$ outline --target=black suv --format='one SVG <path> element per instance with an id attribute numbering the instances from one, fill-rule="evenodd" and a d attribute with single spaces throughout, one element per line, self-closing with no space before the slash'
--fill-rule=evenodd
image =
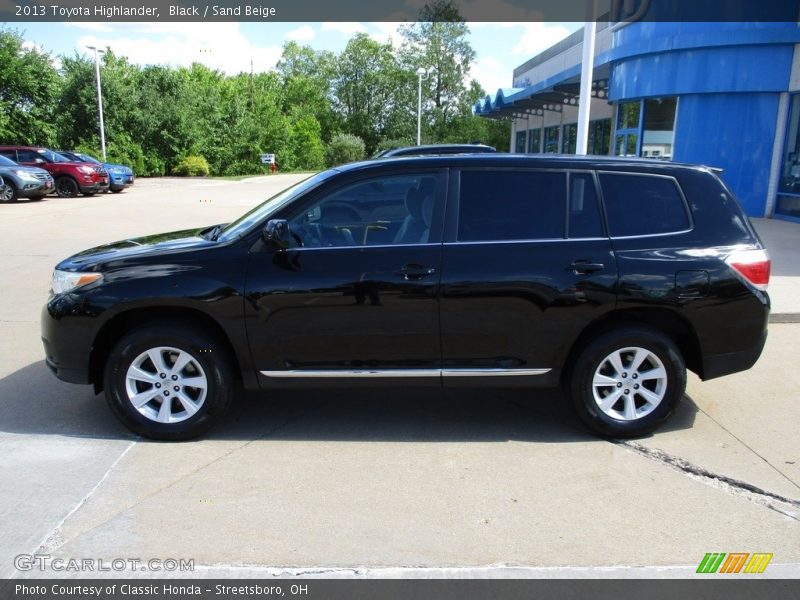
<path id="1" fill-rule="evenodd" d="M 183 439 L 203 433 L 228 407 L 238 386 L 264 390 L 294 384 L 340 385 L 563 386 L 581 419 L 599 435 L 635 437 L 651 432 L 672 413 L 684 393 L 687 367 L 706 380 L 750 368 L 760 356 L 767 334 L 769 257 L 738 203 L 713 170 L 702 167 L 644 160 L 486 154 L 368 161 L 321 172 L 269 200 L 230 224 L 118 242 L 79 253 L 56 266 L 51 296 L 42 313 L 42 334 L 49 368 L 62 380 L 103 388 L 113 412 L 134 432 L 157 439 Z"/>

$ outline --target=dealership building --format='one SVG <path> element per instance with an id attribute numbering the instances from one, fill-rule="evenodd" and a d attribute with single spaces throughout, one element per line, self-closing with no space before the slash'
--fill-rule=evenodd
<path id="1" fill-rule="evenodd" d="M 797 22 L 746 23 L 742 22 L 637 22 L 612 24 L 598 22 L 595 44 L 588 150 L 589 154 L 643 157 L 700 164 L 724 169 L 722 176 L 751 216 L 769 216 L 800 222 L 800 29 Z M 575 153 L 583 37 L 583 28 L 514 69 L 512 88 L 503 89 L 477 103 L 473 111 L 482 117 L 512 120 L 511 151 L 517 153 Z"/>

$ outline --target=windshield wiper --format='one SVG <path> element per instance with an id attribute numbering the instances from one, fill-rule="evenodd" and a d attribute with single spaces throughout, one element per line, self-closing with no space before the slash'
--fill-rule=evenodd
<path id="1" fill-rule="evenodd" d="M 200 233 L 201 236 L 210 241 L 216 241 L 223 229 L 225 225 L 220 224 L 212 227 Z"/>

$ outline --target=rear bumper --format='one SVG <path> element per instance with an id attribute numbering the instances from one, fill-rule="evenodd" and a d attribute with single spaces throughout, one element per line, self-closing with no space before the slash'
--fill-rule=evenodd
<path id="1" fill-rule="evenodd" d="M 760 339 L 756 345 L 749 349 L 726 354 L 708 355 L 703 357 L 703 373 L 702 378 L 704 381 L 747 370 L 754 366 L 762 353 L 767 337 L 767 330 L 764 329 Z"/>

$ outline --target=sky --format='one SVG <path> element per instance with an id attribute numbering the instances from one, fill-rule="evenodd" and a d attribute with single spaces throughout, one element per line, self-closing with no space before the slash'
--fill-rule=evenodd
<path id="1" fill-rule="evenodd" d="M 167 64 L 187 66 L 195 61 L 231 74 L 250 71 L 251 63 L 256 72 L 267 71 L 278 62 L 284 42 L 293 40 L 319 50 L 341 51 L 352 36 L 362 31 L 379 41 L 393 40 L 399 45 L 398 23 L 344 23 L 338 22 L 308 23 L 167 23 L 163 22 L 137 23 L 71 22 L 67 23 L 21 23 L 12 25 L 22 32 L 26 41 L 56 56 L 60 55 L 89 54 L 85 46 L 110 47 L 116 54 L 126 56 L 131 62 L 139 64 Z M 513 69 L 579 28 L 582 23 L 489 23 L 469 22 L 470 41 L 477 54 L 471 75 L 492 95 L 501 87 L 511 87 Z"/>

